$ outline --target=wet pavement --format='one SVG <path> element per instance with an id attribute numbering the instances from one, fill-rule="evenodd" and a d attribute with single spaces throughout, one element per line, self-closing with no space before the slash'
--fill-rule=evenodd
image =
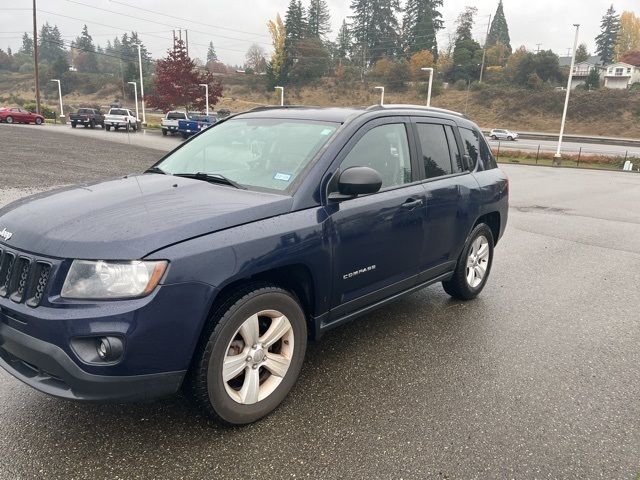
<path id="1" fill-rule="evenodd" d="M 92 405 L 72 403 L 44 396 L 0 371 L 0 478 L 211 478 L 220 479 L 289 478 L 412 479 L 439 478 L 637 478 L 640 467 L 640 174 L 509 165 L 504 167 L 510 178 L 511 206 L 508 230 L 498 246 L 489 284 L 479 298 L 471 302 L 452 301 L 437 284 L 327 334 L 320 343 L 310 344 L 301 379 L 283 405 L 266 419 L 248 427 L 224 430 L 205 418 L 183 397 L 132 405 Z M 141 171 L 161 156 L 161 151 L 66 135 L 43 129 L 0 126 L 3 157 L 0 161 L 0 204 L 33 191 Z"/>

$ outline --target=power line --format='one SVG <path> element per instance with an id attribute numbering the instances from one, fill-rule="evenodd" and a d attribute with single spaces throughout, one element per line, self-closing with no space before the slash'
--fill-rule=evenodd
<path id="1" fill-rule="evenodd" d="M 176 28 L 176 24 L 170 24 L 132 15 L 98 7 L 90 5 L 73 0 L 63 0 L 69 3 L 80 5 L 85 7 L 118 15 L 127 17 L 138 20 L 165 26 L 172 28 Z M 254 40 L 246 39 L 235 37 L 231 37 L 214 33 L 201 31 L 190 29 L 194 32 L 215 37 L 251 43 L 266 43 L 264 42 L 258 42 Z"/>
<path id="2" fill-rule="evenodd" d="M 262 37 L 267 38 L 271 37 L 268 35 L 262 34 L 229 28 L 197 21 L 179 17 L 140 7 L 132 5 L 122 2 L 115 0 L 108 0 L 112 3 L 120 4 L 129 8 L 135 8 L 135 9 L 162 16 L 192 23 L 219 29 L 229 31 Z"/>

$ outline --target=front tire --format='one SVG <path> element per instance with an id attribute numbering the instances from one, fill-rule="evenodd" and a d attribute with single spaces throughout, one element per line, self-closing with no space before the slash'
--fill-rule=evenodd
<path id="1" fill-rule="evenodd" d="M 110 125 L 106 125 L 106 127 L 105 125 L 106 131 L 110 131 L 111 130 L 111 126 Z"/>
<path id="2" fill-rule="evenodd" d="M 513 141 L 515 139 L 511 136 L 509 136 L 508 139 L 509 141 Z"/>
<path id="3" fill-rule="evenodd" d="M 12 124 L 14 120 L 12 116 L 7 116 L 5 121 L 7 122 L 5 123 Z"/>
<path id="4" fill-rule="evenodd" d="M 72 122 L 71 125 L 72 128 L 76 128 L 77 126 L 78 125 L 74 122 Z"/>
<path id="5" fill-rule="evenodd" d="M 165 136 L 167 136 L 167 131 L 163 129 L 162 131 L 162 135 Z"/>
<path id="6" fill-rule="evenodd" d="M 35 120 L 35 124 L 37 125 L 41 125 L 43 123 L 41 118 L 36 118 Z"/>
<path id="7" fill-rule="evenodd" d="M 470 300 L 478 296 L 483 289 L 488 279 L 492 264 L 494 248 L 494 238 L 491 230 L 486 224 L 482 223 L 475 227 L 469 236 L 452 277 L 448 280 L 442 282 L 444 290 L 454 298 L 462 300 Z"/>
<path id="8" fill-rule="evenodd" d="M 194 358 L 189 384 L 192 397 L 211 417 L 224 424 L 239 425 L 251 423 L 271 413 L 283 401 L 298 378 L 305 356 L 307 337 L 306 317 L 296 298 L 290 293 L 280 288 L 266 285 L 254 285 L 238 292 L 220 307 L 211 318 L 209 327 Z"/>

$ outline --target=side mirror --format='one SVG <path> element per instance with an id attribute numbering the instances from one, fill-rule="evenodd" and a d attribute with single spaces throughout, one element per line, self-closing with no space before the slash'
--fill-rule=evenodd
<path id="1" fill-rule="evenodd" d="M 379 173 L 370 167 L 358 166 L 348 168 L 341 173 L 338 179 L 338 190 L 339 194 L 347 196 L 354 196 L 375 193 L 379 191 L 382 185 L 382 179 Z"/>

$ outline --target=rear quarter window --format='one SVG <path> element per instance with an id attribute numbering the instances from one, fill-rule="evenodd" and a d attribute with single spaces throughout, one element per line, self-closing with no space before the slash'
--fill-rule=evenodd
<path id="1" fill-rule="evenodd" d="M 479 161 L 480 163 L 479 168 L 483 170 L 493 169 L 497 168 L 497 164 L 483 135 L 476 129 L 471 129 L 460 126 L 459 130 L 465 147 L 465 151 L 471 160 L 470 170 L 474 170 Z"/>

